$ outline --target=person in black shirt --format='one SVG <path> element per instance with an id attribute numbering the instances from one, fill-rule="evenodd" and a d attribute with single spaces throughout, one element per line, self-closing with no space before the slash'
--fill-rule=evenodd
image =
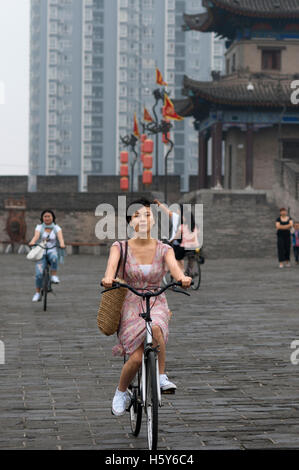
<path id="1" fill-rule="evenodd" d="M 290 259 L 291 237 L 290 230 L 293 226 L 293 220 L 288 214 L 287 210 L 284 208 L 280 208 L 280 217 L 278 217 L 276 221 L 277 237 L 277 245 L 278 251 L 279 267 L 282 268 L 284 267 L 284 262 L 287 267 L 290 267 Z"/>

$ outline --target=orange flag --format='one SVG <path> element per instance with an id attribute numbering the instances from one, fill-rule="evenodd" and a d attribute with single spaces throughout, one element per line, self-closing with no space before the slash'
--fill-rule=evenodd
<path id="1" fill-rule="evenodd" d="M 171 100 L 167 94 L 165 92 L 164 99 L 163 116 L 166 118 L 174 120 L 181 121 L 184 119 L 183 117 L 178 115 L 175 110 L 173 102 Z"/>
<path id="2" fill-rule="evenodd" d="M 168 85 L 165 81 L 164 83 L 163 77 L 159 69 L 157 67 L 156 70 L 156 83 L 159 85 L 164 86 L 168 86 Z"/>
<path id="3" fill-rule="evenodd" d="M 136 113 L 134 113 L 134 131 L 133 129 L 134 135 L 138 138 L 140 138 L 140 134 L 138 124 Z"/>
<path id="4" fill-rule="evenodd" d="M 144 119 L 143 117 L 144 122 L 153 122 L 153 120 L 150 114 L 146 108 L 144 108 Z"/>

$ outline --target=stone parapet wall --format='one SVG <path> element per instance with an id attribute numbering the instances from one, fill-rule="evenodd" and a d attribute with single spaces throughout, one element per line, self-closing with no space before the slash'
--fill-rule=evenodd
<path id="1" fill-rule="evenodd" d="M 208 257 L 215 258 L 255 257 L 276 256 L 276 239 L 275 220 L 279 214 L 277 208 L 271 200 L 267 192 L 263 191 L 229 190 L 200 190 L 187 194 L 182 200 L 182 202 L 203 204 L 203 243 L 204 249 Z"/>

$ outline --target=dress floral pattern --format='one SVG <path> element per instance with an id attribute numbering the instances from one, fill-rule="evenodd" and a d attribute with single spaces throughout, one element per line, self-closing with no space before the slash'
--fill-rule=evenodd
<path id="1" fill-rule="evenodd" d="M 120 323 L 117 335 L 119 342 L 112 350 L 114 356 L 122 356 L 126 354 L 130 355 L 144 342 L 146 332 L 144 319 L 139 316 L 145 309 L 145 302 L 130 291 L 128 291 L 122 307 Z M 168 270 L 166 265 L 165 258 L 168 249 L 173 249 L 168 245 L 163 243 L 157 239 L 157 245 L 150 271 L 145 277 L 129 245 L 128 246 L 127 259 L 124 274 L 124 281 L 133 287 L 138 288 L 149 288 L 152 286 L 159 287 L 165 274 Z M 151 299 L 151 310 L 152 326 L 158 325 L 162 331 L 165 343 L 167 343 L 168 337 L 168 325 L 170 314 L 165 294 L 164 293 L 159 296 Z M 123 267 L 121 264 L 118 276 L 122 277 Z M 125 241 L 122 242 L 123 254 L 125 250 Z M 119 246 L 119 242 L 115 242 L 112 246 Z"/>

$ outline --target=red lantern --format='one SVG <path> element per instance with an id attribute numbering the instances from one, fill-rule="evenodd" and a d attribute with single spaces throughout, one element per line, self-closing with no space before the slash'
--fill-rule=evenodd
<path id="1" fill-rule="evenodd" d="M 128 177 L 121 177 L 120 182 L 120 189 L 124 191 L 128 191 L 129 187 L 129 181 Z"/>
<path id="2" fill-rule="evenodd" d="M 123 164 L 125 165 L 120 165 L 120 176 L 123 177 L 127 177 L 129 175 L 128 166 L 128 165 Z"/>
<path id="3" fill-rule="evenodd" d="M 153 159 L 152 155 L 146 154 L 144 154 L 143 157 L 143 163 L 144 169 L 152 169 L 153 163 Z"/>
<path id="4" fill-rule="evenodd" d="M 147 138 L 147 135 L 146 134 L 142 134 L 141 137 L 141 142 L 144 143 Z"/>
<path id="5" fill-rule="evenodd" d="M 150 170 L 145 169 L 143 173 L 142 181 L 144 185 L 151 185 L 152 183 L 152 171 Z"/>
<path id="6" fill-rule="evenodd" d="M 151 153 L 153 152 L 154 144 L 153 140 L 150 139 L 146 139 L 142 145 L 141 147 L 141 151 L 144 153 L 152 154 Z"/>
<path id="7" fill-rule="evenodd" d="M 129 156 L 127 151 L 122 151 L 120 154 L 120 161 L 123 165 L 124 164 L 128 163 L 128 160 Z"/>

